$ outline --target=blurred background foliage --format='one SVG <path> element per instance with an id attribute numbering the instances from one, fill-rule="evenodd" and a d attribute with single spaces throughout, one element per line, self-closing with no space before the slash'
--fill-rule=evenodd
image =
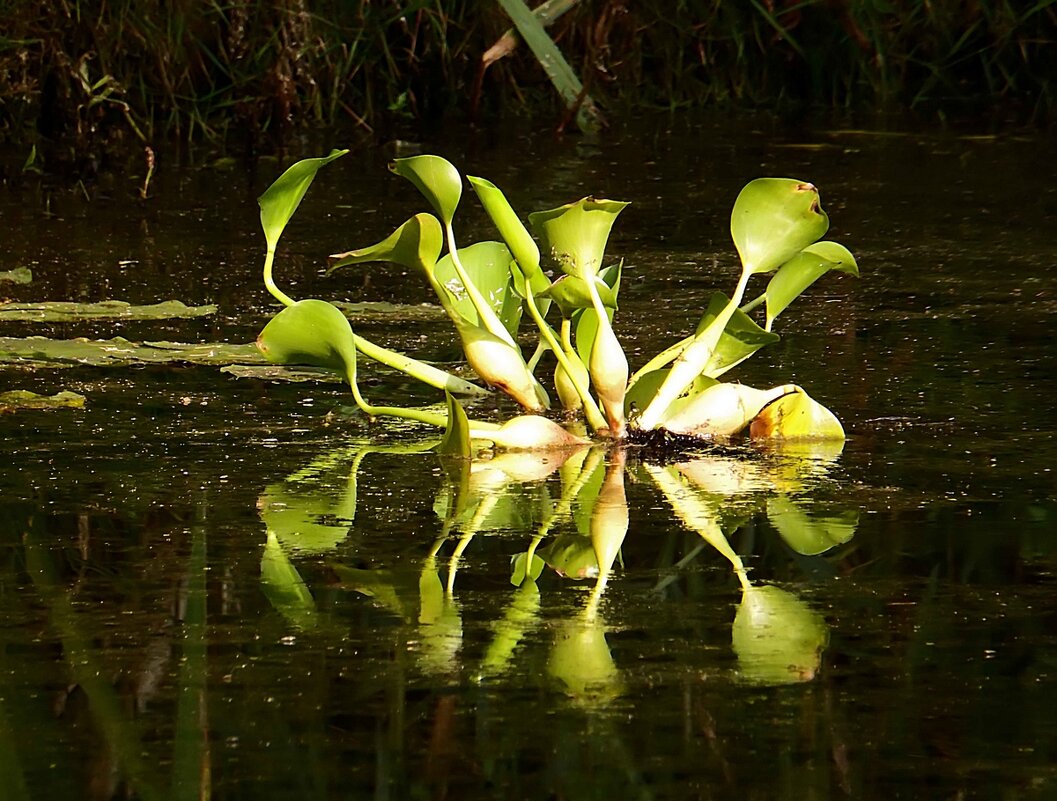
<path id="1" fill-rule="evenodd" d="M 0 0 L 0 143 L 20 152 L 19 167 L 46 157 L 52 164 L 98 162 L 112 148 L 133 143 L 210 140 L 254 150 L 271 147 L 298 129 L 348 125 L 373 139 L 393 138 L 408 126 L 451 119 L 487 122 L 501 116 L 531 115 L 559 128 L 569 117 L 528 48 L 500 44 L 512 25 L 498 3 L 465 0 L 33 0 Z M 1052 0 L 751 0 L 742 3 L 711 0 L 552 0 L 564 12 L 546 29 L 611 121 L 636 112 L 715 106 L 767 106 L 797 111 L 813 107 L 923 109 L 1011 109 L 1020 119 L 1051 120 L 1057 64 L 1057 3 Z"/>

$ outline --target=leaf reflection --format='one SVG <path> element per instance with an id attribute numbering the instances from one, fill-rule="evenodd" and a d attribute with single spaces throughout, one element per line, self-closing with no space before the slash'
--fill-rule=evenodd
<path id="1" fill-rule="evenodd" d="M 337 558 L 330 566 L 342 585 L 366 597 L 401 621 L 401 634 L 419 670 L 428 675 L 451 676 L 469 668 L 479 680 L 493 682 L 526 670 L 559 686 L 575 703 L 592 709 L 623 694 L 624 680 L 607 642 L 607 618 L 620 614 L 619 607 L 602 603 L 633 523 L 628 476 L 642 478 L 665 498 L 677 518 L 731 564 L 742 594 L 730 629 L 739 680 L 775 684 L 810 680 L 817 674 L 828 636 L 824 619 L 787 589 L 750 582 L 746 562 L 727 537 L 754 519 L 764 520 L 795 552 L 814 555 L 847 541 L 854 533 L 856 514 L 815 504 L 810 494 L 840 453 L 790 448 L 688 458 L 662 466 L 644 460 L 626 468 L 634 453 L 622 447 L 472 455 L 472 449 L 454 446 L 466 437 L 449 434 L 438 452 L 440 484 L 432 508 L 438 519 L 430 547 L 414 561 L 375 567 L 349 566 Z M 269 531 L 262 566 L 262 585 L 274 606 L 299 628 L 311 628 L 317 613 L 311 592 L 294 565 L 299 554 L 344 553 L 346 536 L 355 526 L 357 472 L 366 454 L 382 449 L 362 444 L 321 461 L 263 492 L 259 509 Z M 465 614 L 480 615 L 480 605 L 464 607 L 459 595 L 480 596 L 480 586 L 459 579 L 465 555 L 478 537 L 491 531 L 506 537 L 521 531 L 529 536 L 527 548 L 510 557 L 512 589 L 485 624 L 488 634 L 482 650 L 469 649 L 465 640 Z M 585 579 L 594 582 L 572 613 L 547 613 L 546 594 L 564 592 L 556 582 Z M 337 496 L 324 477 L 338 474 L 345 481 Z M 677 571 L 703 550 L 699 549 L 676 566 Z"/>

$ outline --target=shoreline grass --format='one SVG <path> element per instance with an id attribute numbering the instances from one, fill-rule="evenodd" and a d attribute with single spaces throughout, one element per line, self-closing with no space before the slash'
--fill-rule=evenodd
<path id="1" fill-rule="evenodd" d="M 543 114 L 558 128 L 568 114 L 528 47 L 521 44 L 493 63 L 481 59 L 513 26 L 501 3 L 490 0 L 181 0 L 163 5 L 123 0 L 0 0 L 0 144 L 34 154 L 48 166 L 98 161 L 109 147 L 138 142 L 156 147 L 162 140 L 246 142 L 252 150 L 269 147 L 299 129 L 349 124 L 375 138 L 405 121 L 431 122 L 447 118 L 485 122 L 501 114 Z M 1057 106 L 1057 0 L 1028 3 L 973 0 L 893 1 L 884 5 L 866 0 L 751 0 L 741 3 L 712 0 L 572 0 L 546 29 L 589 93 L 613 116 L 635 109 L 681 109 L 727 105 L 855 108 L 867 106 L 913 109 L 963 102 L 1016 106 L 1023 118 L 1049 123 Z"/>

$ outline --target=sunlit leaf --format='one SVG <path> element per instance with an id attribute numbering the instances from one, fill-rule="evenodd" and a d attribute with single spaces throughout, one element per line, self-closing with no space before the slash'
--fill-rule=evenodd
<path id="1" fill-rule="evenodd" d="M 616 217 L 629 203 L 609 200 L 598 200 L 588 197 L 558 208 L 529 215 L 530 223 L 542 242 L 544 251 L 566 274 L 587 280 L 596 275 L 601 268 L 607 242 Z"/>
<path id="2" fill-rule="evenodd" d="M 697 395 L 688 403 L 664 421 L 664 427 L 673 433 L 707 437 L 729 437 L 745 429 L 764 407 L 786 394 L 796 391 L 792 386 L 785 385 L 766 390 L 761 390 L 737 383 L 721 383 L 708 388 Z"/>
<path id="3" fill-rule="evenodd" d="M 759 178 L 747 184 L 738 195 L 731 216 L 731 233 L 745 272 L 752 274 L 770 272 L 822 237 L 828 229 L 829 219 L 821 208 L 818 190 L 811 184 L 793 179 L 777 178 Z"/>
<path id="4" fill-rule="evenodd" d="M 178 300 L 169 300 L 157 304 L 136 306 L 123 301 L 108 300 L 92 303 L 82 303 L 61 301 L 37 303 L 12 303 L 0 304 L 0 321 L 35 322 L 72 322 L 84 320 L 159 320 L 201 317 L 216 314 L 216 305 L 188 306 Z"/>
<path id="5" fill-rule="evenodd" d="M 565 317 L 571 317 L 575 311 L 591 308 L 592 304 L 591 296 L 585 279 L 564 274 L 544 291 L 540 293 L 540 297 L 554 299 Z M 615 292 L 599 275 L 593 278 L 604 307 L 615 310 L 617 306 L 617 300 Z"/>
<path id="6" fill-rule="evenodd" d="M 813 439 L 843 441 L 846 435 L 840 422 L 832 412 L 797 386 L 796 391 L 781 398 L 762 410 L 752 422 L 749 435 L 754 439 L 784 439 L 788 440 Z"/>
<path id="7" fill-rule="evenodd" d="M 738 659 L 738 677 L 752 684 L 777 685 L 810 681 L 816 676 L 821 660 L 821 654 L 828 642 L 828 629 L 822 617 L 793 594 L 774 586 L 762 586 L 745 588 L 732 628 L 732 644 Z"/>
<path id="8" fill-rule="evenodd" d="M 823 241 L 812 244 L 781 266 L 770 280 L 766 292 L 767 329 L 771 327 L 773 320 L 783 312 L 796 298 L 819 278 L 830 270 L 836 270 L 858 276 L 858 266 L 852 254 L 842 245 L 835 242 Z"/>
<path id="9" fill-rule="evenodd" d="M 851 539 L 857 527 L 859 514 L 857 509 L 844 509 L 832 514 L 823 514 L 807 511 L 787 496 L 775 496 L 767 500 L 767 517 L 788 546 L 798 553 L 810 556 L 820 554 Z"/>
<path id="10" fill-rule="evenodd" d="M 513 281 L 509 267 L 513 258 L 509 249 L 503 243 L 487 241 L 459 249 L 460 260 L 468 276 L 498 317 L 511 336 L 516 335 L 521 319 L 522 305 L 513 291 Z M 453 299 L 453 306 L 462 317 L 473 325 L 483 326 L 471 297 L 467 293 L 449 254 L 444 256 L 436 265 L 435 277 Z"/>
<path id="11" fill-rule="evenodd" d="M 432 214 L 419 213 L 404 223 L 391 235 L 375 245 L 330 256 L 333 261 L 330 271 L 349 265 L 376 262 L 395 263 L 427 275 L 434 269 L 443 248 L 444 234 L 440 224 Z"/>
<path id="12" fill-rule="evenodd" d="M 662 385 L 670 371 L 664 368 L 642 375 L 628 391 L 625 397 L 626 412 L 630 415 L 633 407 L 640 410 L 646 407 L 654 397 L 658 389 Z M 677 399 L 669 406 L 668 413 L 673 414 L 684 406 L 704 390 L 720 382 L 701 374 L 694 382 L 688 390 L 686 395 Z"/>
<path id="13" fill-rule="evenodd" d="M 457 169 L 446 159 L 433 155 L 422 155 L 397 159 L 390 164 L 390 171 L 411 181 L 427 200 L 445 225 L 450 225 L 460 200 L 462 191 L 462 179 Z"/>
<path id="14" fill-rule="evenodd" d="M 748 358 L 761 348 L 779 341 L 779 336 L 764 330 L 746 314 L 739 309 L 733 312 L 703 370 L 703 374 L 716 379 Z M 730 301 L 722 292 L 715 292 L 710 300 L 708 308 L 698 325 L 697 331 L 701 332 L 716 319 Z"/>
<path id="15" fill-rule="evenodd" d="M 545 278 L 541 269 L 539 248 L 501 190 L 488 180 L 472 176 L 466 176 L 482 204 L 522 271 L 536 287 L 539 278 Z"/>
<path id="16" fill-rule="evenodd" d="M 257 347 L 267 360 L 279 364 L 304 364 L 332 370 L 346 376 L 355 363 L 355 344 L 352 330 L 348 320 L 336 307 L 324 301 L 311 299 L 300 301 L 283 309 L 265 326 L 257 340 Z"/>
<path id="17" fill-rule="evenodd" d="M 305 159 L 297 162 L 287 169 L 257 200 L 261 209 L 261 222 L 269 250 L 274 250 L 282 232 L 295 212 L 319 170 L 325 165 L 346 154 L 348 150 L 335 150 L 325 157 Z"/>

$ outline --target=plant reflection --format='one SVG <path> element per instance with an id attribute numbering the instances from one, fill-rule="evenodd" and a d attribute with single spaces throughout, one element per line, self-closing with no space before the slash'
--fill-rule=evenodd
<path id="1" fill-rule="evenodd" d="M 407 625 L 409 650 L 421 671 L 433 675 L 452 675 L 467 667 L 481 680 L 498 680 L 539 647 L 532 635 L 544 625 L 541 583 L 545 567 L 568 581 L 593 580 L 593 586 L 575 614 L 551 614 L 545 624 L 554 634 L 543 673 L 579 702 L 592 706 L 621 695 L 620 671 L 607 643 L 602 601 L 632 524 L 626 485 L 629 476 L 639 476 L 653 485 L 683 524 L 730 563 L 742 594 L 730 629 L 738 679 L 752 683 L 779 684 L 811 680 L 817 674 L 828 635 L 824 618 L 785 588 L 751 583 L 746 565 L 727 537 L 760 515 L 766 518 L 792 553 L 812 557 L 851 539 L 857 522 L 856 513 L 813 505 L 809 491 L 835 462 L 840 449 L 792 448 L 756 456 L 700 455 L 667 465 L 635 460 L 629 449 L 595 447 L 553 452 L 507 452 L 487 458 L 461 458 L 449 452 L 440 455 L 442 482 L 432 507 L 440 522 L 434 539 L 412 572 L 403 567 L 354 567 L 346 564 L 347 538 L 356 518 L 357 472 L 368 453 L 424 451 L 426 446 L 381 447 L 363 444 L 322 458 L 262 494 L 257 506 L 268 533 L 261 564 L 261 586 L 273 606 L 297 629 L 313 629 L 318 616 L 312 594 L 291 560 L 304 555 L 326 556 L 341 585 L 369 598 Z M 477 535 L 495 530 L 529 533 L 528 548 L 512 557 L 510 579 L 515 588 L 489 626 L 489 639 L 474 668 L 466 654 L 457 580 L 463 558 Z M 562 490 L 556 499 L 549 494 L 555 472 Z"/>

